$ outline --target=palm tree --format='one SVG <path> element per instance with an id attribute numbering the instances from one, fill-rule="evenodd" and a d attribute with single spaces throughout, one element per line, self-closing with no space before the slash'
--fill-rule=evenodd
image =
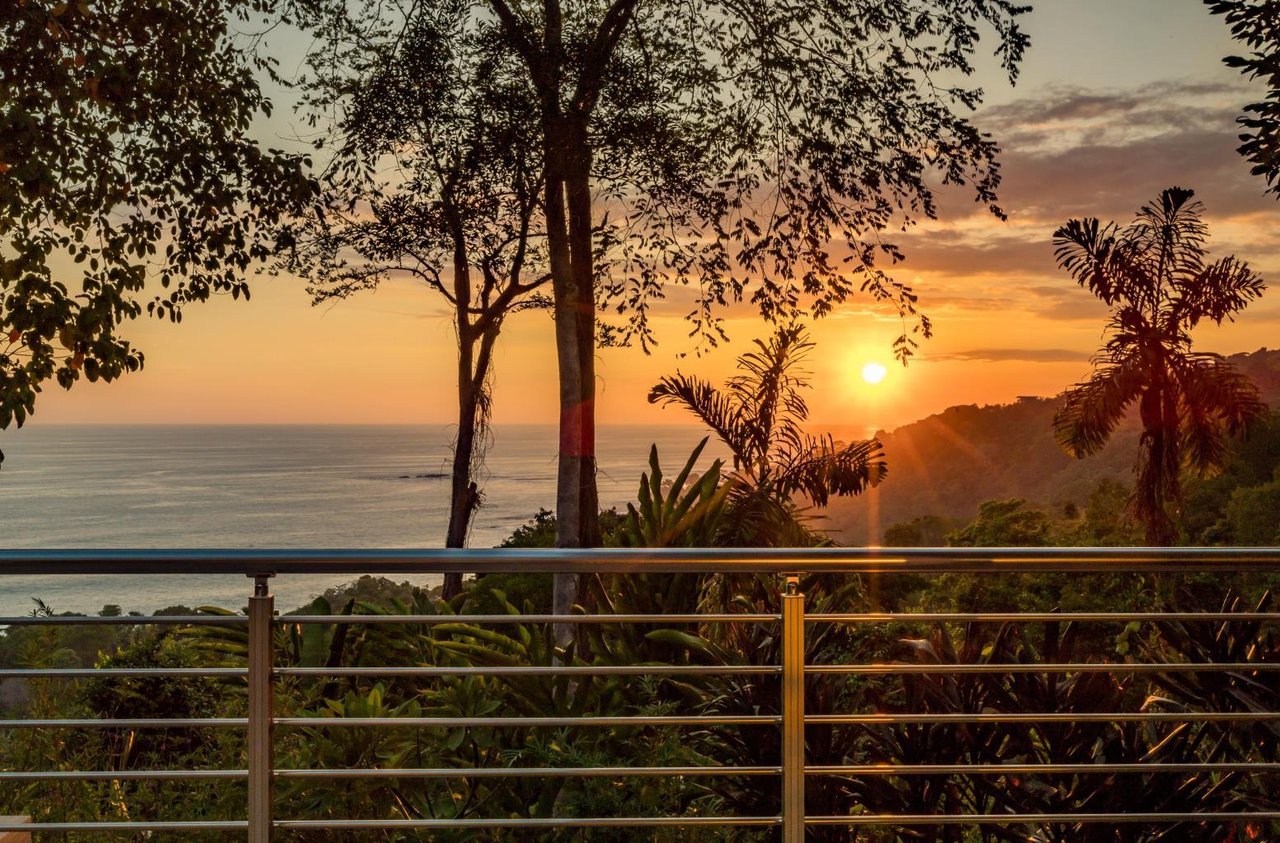
<path id="1" fill-rule="evenodd" d="M 755 340 L 756 350 L 738 357 L 738 373 L 720 389 L 699 378 L 678 374 L 664 378 L 649 392 L 650 403 L 683 405 L 709 427 L 731 450 L 735 472 L 734 487 L 730 493 L 724 542 L 741 546 L 777 546 L 810 545 L 820 541 L 804 524 L 803 511 L 794 499 L 801 495 L 820 508 L 833 496 L 852 496 L 881 481 L 888 471 L 877 439 L 839 444 L 830 435 L 814 437 L 801 430 L 809 411 L 801 393 L 809 384 L 801 363 L 814 346 L 800 325 L 780 328 L 769 340 Z"/>
<path id="2" fill-rule="evenodd" d="M 1136 518 L 1145 526 L 1147 544 L 1166 547 L 1177 537 L 1174 518 L 1181 496 L 1180 474 L 1184 468 L 1208 475 L 1221 467 L 1229 438 L 1266 413 L 1254 385 L 1217 354 L 1192 352 L 1191 331 L 1205 319 L 1221 325 L 1263 293 L 1264 281 L 1244 262 L 1231 256 L 1206 264 L 1207 227 L 1202 218 L 1203 208 L 1191 190 L 1173 187 L 1140 210 L 1134 222 L 1124 228 L 1092 218 L 1069 221 L 1054 234 L 1058 265 L 1112 309 L 1105 345 L 1095 357 L 1092 377 L 1072 387 L 1054 421 L 1058 441 L 1067 453 L 1080 459 L 1101 449 L 1131 404 L 1137 404 L 1142 428 L 1135 489 L 1130 504 Z"/>

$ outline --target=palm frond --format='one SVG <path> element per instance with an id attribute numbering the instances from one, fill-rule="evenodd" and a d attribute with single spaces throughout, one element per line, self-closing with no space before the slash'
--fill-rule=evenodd
<path id="1" fill-rule="evenodd" d="M 1178 187 L 1164 189 L 1156 200 L 1143 206 L 1134 224 L 1129 228 L 1133 242 L 1144 252 L 1161 262 L 1168 271 L 1177 268 L 1195 269 L 1202 266 L 1209 229 L 1203 219 L 1204 205 L 1194 199 L 1194 190 Z"/>
<path id="2" fill-rule="evenodd" d="M 743 420 L 743 431 L 751 437 L 750 461 L 761 466 L 768 464 L 770 444 L 778 440 L 793 441 L 800 435 L 800 423 L 809 413 L 801 392 L 808 384 L 808 373 L 799 367 L 814 345 L 808 338 L 802 326 L 793 325 L 780 328 L 767 340 L 756 339 L 754 343 L 759 350 L 745 353 L 739 358 L 737 366 L 742 373 L 729 379 L 725 388 L 735 396 L 739 407 L 752 407 L 751 418 Z"/>
<path id="3" fill-rule="evenodd" d="M 1185 465 L 1203 475 L 1210 474 L 1221 467 L 1226 456 L 1229 436 L 1235 435 L 1266 416 L 1267 410 L 1255 385 L 1220 356 L 1211 354 L 1195 354 L 1178 361 L 1173 368 L 1180 394 L 1179 418 L 1180 422 L 1179 438 L 1183 453 L 1182 460 Z"/>
<path id="4" fill-rule="evenodd" d="M 734 456 L 735 466 L 750 462 L 750 438 L 744 429 L 743 408 L 736 397 L 721 391 L 707 381 L 678 373 L 673 376 L 664 376 L 650 391 L 647 401 L 665 406 L 674 403 L 684 407 L 695 415 L 729 447 Z"/>
<path id="5" fill-rule="evenodd" d="M 1227 256 L 1200 270 L 1179 283 L 1177 296 L 1173 304 L 1174 317 L 1193 329 L 1201 319 L 1209 319 L 1219 324 L 1246 308 L 1249 303 L 1261 296 L 1266 286 L 1261 276 L 1254 272 L 1247 263 L 1232 256 Z"/>
<path id="6" fill-rule="evenodd" d="M 881 482 L 887 474 L 887 466 L 881 444 L 876 438 L 839 445 L 830 435 L 822 437 L 805 437 L 799 449 L 786 455 L 786 462 L 779 472 L 778 482 L 785 494 L 803 493 L 816 507 L 826 506 L 831 497 L 856 495 Z"/>
<path id="7" fill-rule="evenodd" d="M 1138 256 L 1113 222 L 1103 226 L 1097 218 L 1071 219 L 1054 232 L 1055 257 L 1059 266 L 1068 272 L 1075 281 L 1087 289 L 1109 306 L 1121 301 L 1145 295 L 1146 280 Z"/>
<path id="8" fill-rule="evenodd" d="M 1103 446 L 1123 417 L 1126 409 L 1139 397 L 1146 382 L 1137 359 L 1131 358 L 1102 366 L 1087 380 L 1076 385 L 1066 393 L 1066 401 L 1054 416 L 1054 432 L 1058 443 L 1071 457 L 1082 458 L 1094 453 Z"/>

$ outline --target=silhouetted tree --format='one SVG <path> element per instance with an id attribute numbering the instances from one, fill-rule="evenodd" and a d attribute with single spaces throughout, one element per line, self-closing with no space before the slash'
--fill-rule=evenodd
<path id="1" fill-rule="evenodd" d="M 780 328 L 769 340 L 755 340 L 757 349 L 738 358 L 739 374 L 729 379 L 722 390 L 701 379 L 680 374 L 663 378 L 649 393 L 650 403 L 677 404 L 689 410 L 727 445 L 733 457 L 734 486 L 729 495 L 727 541 L 744 546 L 791 546 L 812 544 L 815 539 L 804 524 L 796 498 L 801 496 L 821 508 L 834 496 L 853 496 L 883 479 L 887 468 L 877 439 L 838 444 L 831 436 L 813 437 L 801 428 L 809 413 L 801 391 L 808 387 L 808 373 L 802 369 L 804 359 L 814 346 L 801 326 Z"/>
<path id="2" fill-rule="evenodd" d="M 946 545 L 948 535 L 965 525 L 960 520 L 933 515 L 924 515 L 905 522 L 895 523 L 884 529 L 883 544 L 887 547 L 940 547 Z"/>
<path id="3" fill-rule="evenodd" d="M 1206 263 L 1207 228 L 1202 219 L 1203 208 L 1190 189 L 1168 188 L 1138 212 L 1136 220 L 1124 228 L 1092 218 L 1070 220 L 1054 233 L 1058 264 L 1112 309 L 1106 343 L 1097 356 L 1093 376 L 1069 390 L 1054 423 L 1058 441 L 1068 454 L 1082 459 L 1102 447 L 1131 404 L 1137 403 L 1142 429 L 1132 505 L 1135 516 L 1145 527 L 1148 545 L 1170 545 L 1177 536 L 1172 510 L 1181 500 L 1180 472 L 1186 467 L 1204 474 L 1220 467 L 1227 453 L 1228 437 L 1264 415 L 1265 408 L 1254 385 L 1217 354 L 1193 352 L 1191 332 L 1202 320 L 1228 321 L 1262 293 L 1265 282 L 1242 261 L 1232 256 Z"/>
<path id="4" fill-rule="evenodd" d="M 480 484 L 490 416 L 493 353 L 506 317 L 522 310 L 550 305 L 537 291 L 549 281 L 541 213 L 541 143 L 535 105 L 512 65 L 516 60 L 462 25 L 462 19 L 443 7 L 428 6 L 400 38 L 348 53 L 341 63 L 330 55 L 310 57 L 313 74 L 304 84 L 304 104 L 314 123 L 325 124 L 336 148 L 323 180 L 323 200 L 300 228 L 298 245 L 285 266 L 310 279 L 316 303 L 371 289 L 390 279 L 411 279 L 443 298 L 452 312 L 457 341 L 457 427 L 453 451 L 447 547 L 465 547 L 473 515 L 481 501 Z M 443 595 L 449 599 L 461 590 L 461 573 L 447 573 Z"/>
<path id="5" fill-rule="evenodd" d="M 334 43 L 353 45 L 398 37 L 421 11 L 449 5 L 470 29 L 501 43 L 523 63 L 526 83 L 538 103 L 547 243 L 554 298 L 560 386 L 561 428 L 557 501 L 560 546 L 594 546 L 599 540 L 594 441 L 595 355 L 598 305 L 618 306 L 626 315 L 623 334 L 649 343 L 647 309 L 666 284 L 687 284 L 697 291 L 691 308 L 696 332 L 712 342 L 722 334 L 714 308 L 748 294 L 765 317 L 784 320 L 807 302 L 820 315 L 861 290 L 909 317 L 915 313 L 915 294 L 880 270 L 876 260 L 900 256 L 880 233 L 934 213 L 937 183 L 972 185 L 977 199 L 996 212 L 996 144 L 962 116 L 981 100 L 981 90 L 952 83 L 968 72 L 984 26 L 996 32 L 1000 62 L 1012 76 L 1027 42 L 1015 20 L 1026 9 L 1006 0 L 872 0 L 851 5 L 837 0 L 774 0 L 746 5 L 718 0 L 550 0 L 534 4 L 493 0 L 471 4 L 442 0 L 412 4 L 404 15 L 389 4 L 375 4 L 376 24 L 358 18 L 369 7 L 340 0 L 293 0 L 300 21 L 336 20 Z M 574 590 L 564 581 L 556 605 L 564 610 Z M 912 341 L 906 328 L 897 349 L 906 356 Z M 920 319 L 913 329 L 928 334 L 928 322 Z M 339 48 L 324 42 L 316 52 Z"/>
<path id="6" fill-rule="evenodd" d="M 1024 498 L 1001 499 L 981 502 L 976 518 L 966 526 L 951 533 L 948 537 L 948 545 L 958 547 L 1039 547 L 1055 545 L 1054 522 L 1046 512 L 1030 505 Z"/>
<path id="7" fill-rule="evenodd" d="M 1228 56 L 1223 62 L 1250 78 L 1264 80 L 1269 90 L 1267 100 L 1246 106 L 1244 115 L 1238 121 L 1245 130 L 1239 152 L 1254 164 L 1253 174 L 1265 176 L 1269 191 L 1280 197 L 1280 3 L 1275 0 L 1204 0 L 1213 14 L 1222 16 L 1231 29 L 1233 37 L 1252 50 L 1247 56 Z"/>
<path id="8" fill-rule="evenodd" d="M 175 0 L 161 4 L 114 0 L 28 0 L 0 4 L 0 429 L 26 421 L 46 380 L 68 388 L 81 379 L 109 381 L 143 366 L 143 354 L 118 332 L 122 324 L 143 314 L 148 281 L 158 281 L 167 291 L 145 303 L 147 313 L 178 321 L 184 305 L 220 293 L 248 297 L 245 269 L 273 253 L 275 223 L 312 195 L 303 157 L 263 149 L 246 134 L 252 120 L 271 111 L 258 77 L 271 71 L 232 30 L 273 7 L 271 0 Z"/>

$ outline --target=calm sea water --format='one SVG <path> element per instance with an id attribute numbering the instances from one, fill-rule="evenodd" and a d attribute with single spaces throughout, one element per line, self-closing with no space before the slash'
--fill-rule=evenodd
<path id="1" fill-rule="evenodd" d="M 435 426 L 35 426 L 0 434 L 6 458 L 0 474 L 0 548 L 401 548 L 442 546 L 448 513 L 449 427 Z M 174 575 L 162 577 L 0 576 L 0 615 L 26 614 L 37 596 L 58 611 L 96 612 L 108 602 L 146 613 L 174 604 L 244 606 L 250 586 L 244 577 Z M 473 527 L 471 546 L 494 547 L 541 508 L 555 508 L 556 430 L 551 425 L 497 426 L 488 459 L 484 502 Z M 695 427 L 619 427 L 603 427 L 598 433 L 599 489 L 603 506 L 621 505 L 634 498 L 651 443 L 657 443 L 666 473 L 675 473 L 705 432 Z M 354 577 L 279 577 L 272 586 L 283 609 L 302 605 L 317 593 Z M 721 453 L 713 440 L 702 459 L 702 466 Z M 423 576 L 416 581 L 430 586 L 439 579 Z"/>

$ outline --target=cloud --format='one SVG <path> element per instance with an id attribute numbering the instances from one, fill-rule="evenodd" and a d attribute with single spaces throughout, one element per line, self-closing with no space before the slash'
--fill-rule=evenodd
<path id="1" fill-rule="evenodd" d="M 1068 349 L 998 348 L 981 348 L 954 352 L 924 355 L 920 358 L 922 362 L 1007 362 L 1011 361 L 1045 363 L 1075 362 L 1088 361 L 1090 353 Z"/>
<path id="2" fill-rule="evenodd" d="M 1069 218 L 1087 216 L 1128 221 L 1137 209 L 1167 186 L 1179 185 L 1194 189 L 1211 217 L 1244 215 L 1275 209 L 1274 201 L 1263 196 L 1261 182 L 1249 174 L 1247 165 L 1235 153 L 1236 142 L 1229 125 L 1218 128 L 1187 127 L 1183 130 L 1121 144 L 1085 144 L 1061 152 L 1011 151 L 1004 158 L 1005 180 L 1000 198 L 1013 219 L 1023 222 L 1037 221 L 1056 226 Z"/>
<path id="3" fill-rule="evenodd" d="M 1182 81 L 1162 81 L 1137 88 L 1107 91 L 1088 90 L 1069 86 L 1048 86 L 1040 95 L 985 109 L 979 114 L 979 121 L 1008 148 L 1045 151 L 1070 149 L 1084 145 L 1125 144 L 1144 137 L 1154 137 L 1182 130 L 1188 126 L 1199 126 L 1226 121 L 1233 124 L 1241 106 L 1252 95 L 1246 83 L 1234 82 L 1229 84 Z"/>
<path id="4" fill-rule="evenodd" d="M 1060 321 L 1081 321 L 1100 322 L 1105 319 L 1109 311 L 1106 305 L 1089 293 L 1066 280 L 1060 285 L 1040 285 L 1028 287 L 1026 291 L 1035 298 L 1029 307 L 1043 317 Z"/>
<path id="5" fill-rule="evenodd" d="M 1036 275 L 1057 274 L 1052 245 L 1047 229 L 990 237 L 955 232 L 914 234 L 900 239 L 906 258 L 901 267 L 910 272 L 924 272 L 952 276 L 970 277 L 988 274 L 1003 275 Z"/>
<path id="6" fill-rule="evenodd" d="M 1280 236 L 1276 224 L 1280 208 L 1236 152 L 1240 108 L 1254 93 L 1235 83 L 1162 82 L 1138 88 L 1100 92 L 1067 87 L 1052 87 L 1035 96 L 984 110 L 974 121 L 992 134 L 1003 147 L 1000 203 L 1009 215 L 1008 223 L 999 224 L 973 206 L 971 196 L 958 189 L 943 192 L 940 218 L 898 236 L 906 258 L 900 270 L 922 276 L 917 286 L 925 309 L 943 304 L 958 310 L 989 311 L 992 307 L 1028 311 L 1055 321 L 1106 320 L 1107 308 L 1073 283 L 1055 264 L 1052 232 L 1070 218 L 1095 217 L 1127 224 L 1139 207 L 1173 184 L 1193 188 L 1206 207 L 1212 255 L 1237 254 L 1265 272 L 1280 260 Z"/>
<path id="7" fill-rule="evenodd" d="M 1225 84 L 1165 81 L 1134 89 L 1098 92 L 1068 87 L 1050 87 L 1039 96 L 984 110 L 976 120 L 1002 144 L 1003 183 L 999 200 L 1013 219 L 1056 226 L 1070 217 L 1083 216 L 1128 219 L 1140 205 L 1174 183 L 1196 189 L 1213 218 L 1276 210 L 1274 200 L 1264 196 L 1262 182 L 1250 174 L 1248 164 L 1236 153 L 1240 109 L 1255 93 L 1244 83 Z"/>
<path id="8" fill-rule="evenodd" d="M 1095 217 L 1127 224 L 1140 206 L 1174 183 L 1193 188 L 1208 210 L 1212 255 L 1236 254 L 1279 283 L 1276 273 L 1267 271 L 1280 265 L 1280 235 L 1276 226 L 1280 205 L 1263 193 L 1264 186 L 1237 153 L 1237 115 L 1256 92 L 1235 83 L 1172 82 L 1102 92 L 1064 86 L 1045 89 L 1034 96 L 985 109 L 974 121 L 1003 145 L 1000 203 L 1010 216 L 1008 223 L 997 222 L 962 189 L 944 189 L 940 195 L 941 217 L 904 231 L 884 234 L 904 250 L 906 262 L 882 267 L 916 290 L 924 313 L 949 319 L 980 318 L 995 312 L 1031 313 L 1046 320 L 1104 323 L 1108 308 L 1076 285 L 1055 263 L 1052 233 L 1071 217 Z M 694 306 L 695 290 L 669 286 L 667 299 L 653 302 L 652 316 L 678 323 Z M 838 312 L 849 318 L 896 318 L 892 312 L 856 295 Z M 757 307 L 746 300 L 719 309 L 718 315 L 731 319 L 756 319 Z M 843 256 L 843 247 L 832 243 L 833 253 Z"/>

